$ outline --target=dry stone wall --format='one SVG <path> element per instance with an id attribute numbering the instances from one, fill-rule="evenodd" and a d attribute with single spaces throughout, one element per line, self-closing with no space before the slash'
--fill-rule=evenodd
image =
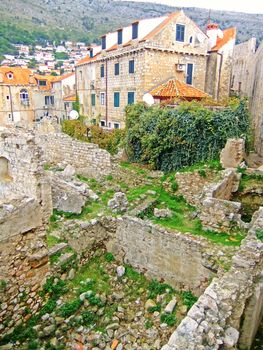
<path id="1" fill-rule="evenodd" d="M 186 317 L 178 327 L 162 350 L 197 350 L 238 349 L 250 349 L 263 314 L 263 282 L 262 278 L 263 256 L 263 242 L 257 239 L 252 230 L 249 235 L 243 242 L 241 248 L 233 258 L 231 270 L 220 278 L 215 278 L 188 313 Z M 254 224 L 257 228 L 263 228 L 262 223 L 263 212 L 261 207 L 259 218 Z"/>
<path id="2" fill-rule="evenodd" d="M 11 331 L 14 326 L 26 320 L 40 308 L 40 299 L 37 293 L 41 286 L 49 270 L 48 255 L 45 240 L 45 227 L 52 211 L 51 189 L 48 177 L 42 168 L 42 152 L 36 143 L 33 135 L 16 129 L 1 131 L 0 136 L 0 156 L 8 160 L 8 167 L 9 177 L 0 179 L 0 298 L 1 302 L 0 311 L 0 333 Z"/>
<path id="3" fill-rule="evenodd" d="M 111 171 L 111 157 L 108 152 L 99 148 L 98 145 L 79 141 L 73 139 L 69 136 L 62 133 L 52 133 L 48 134 L 38 134 L 38 143 L 44 154 L 44 159 L 47 163 L 54 164 L 59 164 L 64 167 L 70 164 L 72 166 L 76 169 L 77 173 L 90 177 L 98 177 L 109 174 Z"/>
<path id="4" fill-rule="evenodd" d="M 205 187 L 202 195 L 200 211 L 199 218 L 201 219 L 203 226 L 207 229 L 218 231 L 230 231 L 233 226 L 238 225 L 241 227 L 246 227 L 245 223 L 242 222 L 240 213 L 241 207 L 241 203 L 235 202 L 230 201 L 232 193 L 237 191 L 240 179 L 240 174 L 237 174 L 235 170 L 229 169 L 222 172 L 222 178 L 219 182 L 211 184 Z"/>

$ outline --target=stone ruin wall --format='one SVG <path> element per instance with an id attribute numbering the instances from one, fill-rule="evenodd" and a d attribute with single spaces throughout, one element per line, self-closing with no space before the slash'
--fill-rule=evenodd
<path id="1" fill-rule="evenodd" d="M 80 256 L 84 256 L 96 247 L 105 245 L 107 249 L 119 258 L 150 277 L 164 280 L 176 288 L 189 289 L 199 295 L 203 293 L 176 330 L 162 350 L 197 350 L 236 349 L 237 342 L 240 349 L 249 349 L 256 333 L 263 314 L 263 282 L 261 273 L 263 265 L 263 243 L 255 238 L 255 230 L 263 228 L 263 209 L 260 209 L 254 217 L 253 226 L 250 230 L 249 235 L 243 242 L 240 250 L 233 256 L 231 269 L 218 277 L 205 289 L 210 278 L 214 276 L 216 269 L 213 261 L 217 260 L 216 253 L 206 241 L 199 237 L 195 238 L 179 233 L 167 231 L 147 221 L 127 216 L 118 219 L 109 217 L 84 222 L 75 220 L 69 221 L 60 230 L 61 238 L 67 239 L 69 244 Z"/>
<path id="2" fill-rule="evenodd" d="M 216 183 L 211 184 L 205 187 L 204 188 L 202 196 L 200 200 L 200 210 L 199 217 L 203 224 L 204 228 L 221 232 L 224 231 L 229 232 L 233 226 L 237 225 L 242 228 L 246 228 L 246 224 L 242 222 L 240 212 L 242 203 L 230 201 L 232 193 L 238 190 L 240 178 L 240 174 L 237 174 L 235 170 L 231 169 L 228 169 L 222 172 L 222 179 Z"/>
<path id="3" fill-rule="evenodd" d="M 38 292 L 49 270 L 48 255 L 45 239 L 45 227 L 52 210 L 51 199 L 51 190 L 49 182 L 41 166 L 41 151 L 35 142 L 34 138 L 30 133 L 26 134 L 17 130 L 6 130 L 0 133 L 0 157 L 5 157 L 9 162 L 8 166 L 9 178 L 0 180 L 0 296 L 1 303 L 0 308 L 0 333 L 11 331 L 13 327 L 29 318 L 28 309 L 34 314 L 39 309 L 41 300 L 38 296 Z"/>
<path id="4" fill-rule="evenodd" d="M 161 278 L 176 288 L 180 289 L 182 288 L 189 289 L 198 294 L 207 286 L 208 281 L 218 269 L 218 258 L 224 254 L 221 249 L 220 253 L 218 248 L 201 237 L 195 237 L 177 232 L 170 232 L 149 222 L 130 216 L 126 216 L 117 219 L 111 217 L 91 220 L 90 222 L 85 222 L 74 220 L 66 222 L 59 231 L 59 237 L 66 240 L 71 247 L 81 256 L 98 246 L 105 245 L 107 249 L 115 255 L 121 260 L 131 265 L 136 269 L 145 273 L 152 278 Z"/>
<path id="5" fill-rule="evenodd" d="M 64 167 L 69 164 L 75 168 L 78 173 L 88 177 L 93 177 L 97 178 L 103 175 L 106 175 L 110 173 L 112 169 L 111 158 L 110 154 L 105 150 L 100 149 L 98 145 L 79 141 L 73 139 L 69 136 L 62 133 L 51 133 L 47 134 L 38 134 L 38 143 L 44 153 L 44 159 L 49 164 L 59 164 Z"/>
<path id="6" fill-rule="evenodd" d="M 263 257 L 263 243 L 255 237 L 255 231 L 263 228 L 263 209 L 261 208 L 258 212 L 255 220 L 247 238 L 242 243 L 241 248 L 233 258 L 231 269 L 220 278 L 215 278 L 209 286 L 190 310 L 185 318 L 171 336 L 168 343 L 161 350 L 197 350 L 238 349 L 242 350 L 250 349 L 263 315 L 263 281 L 262 277 Z"/>

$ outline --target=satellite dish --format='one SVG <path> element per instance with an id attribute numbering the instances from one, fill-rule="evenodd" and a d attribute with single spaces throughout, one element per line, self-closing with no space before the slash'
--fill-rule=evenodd
<path id="1" fill-rule="evenodd" d="M 154 104 L 154 100 L 153 96 L 149 93 L 146 93 L 143 97 L 143 103 L 144 101 L 147 105 L 152 106 Z"/>
<path id="2" fill-rule="evenodd" d="M 78 119 L 79 115 L 79 114 L 76 110 L 72 110 L 69 115 L 70 119 L 70 120 L 74 120 Z"/>
<path id="3" fill-rule="evenodd" d="M 203 43 L 205 38 L 204 38 L 203 34 L 199 33 L 198 32 L 197 37 L 198 41 L 201 43 Z"/>

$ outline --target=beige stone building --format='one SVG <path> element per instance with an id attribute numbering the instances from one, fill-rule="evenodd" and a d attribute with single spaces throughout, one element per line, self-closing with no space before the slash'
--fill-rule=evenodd
<path id="1" fill-rule="evenodd" d="M 66 74 L 60 77 L 35 74 L 30 70 L 26 68 L 16 67 L 0 67 L 0 125 L 12 124 L 18 122 L 22 122 L 31 123 L 39 120 L 45 117 L 57 117 L 58 121 L 68 118 L 70 113 L 73 108 L 73 103 L 76 99 L 75 84 L 75 73 Z"/>
<path id="2" fill-rule="evenodd" d="M 232 92 L 249 98 L 249 102 L 252 119 L 252 125 L 254 130 L 256 151 L 263 157 L 263 107 L 262 109 L 263 101 L 263 42 L 256 51 L 256 38 L 252 38 L 248 41 L 235 46 L 234 53 L 234 57 L 231 88 Z"/>
<path id="3" fill-rule="evenodd" d="M 54 95 L 54 104 L 52 110 L 52 115 L 57 117 L 59 121 L 70 118 L 68 117 L 73 108 L 73 104 L 76 100 L 76 91 L 75 78 L 75 74 L 76 73 L 72 72 L 59 77 L 54 81 L 52 83 L 52 91 Z"/>
<path id="4" fill-rule="evenodd" d="M 136 21 L 129 26 L 120 29 L 115 32 L 106 34 L 102 39 L 101 45 L 90 49 L 90 56 L 80 61 L 76 68 L 76 80 L 77 92 L 80 102 L 80 111 L 90 122 L 96 120 L 103 127 L 115 128 L 124 127 L 124 109 L 127 104 L 143 100 L 143 96 L 157 86 L 170 78 L 175 78 L 194 86 L 201 90 L 205 90 L 205 80 L 208 44 L 208 37 L 195 23 L 182 12 L 177 12 L 167 16 Z"/>
<path id="5" fill-rule="evenodd" d="M 222 58 L 225 54 L 229 55 L 235 39 L 235 30 L 231 31 L 231 41 L 229 33 L 220 31 L 218 25 L 214 31 L 210 25 L 206 34 L 188 17 L 181 11 L 165 16 L 137 21 L 128 26 L 102 36 L 101 45 L 90 48 L 90 55 L 79 62 L 76 67 L 76 82 L 77 92 L 80 102 L 80 113 L 87 118 L 88 122 L 96 122 L 104 127 L 115 128 L 124 127 L 124 110 L 127 104 L 142 101 L 145 94 L 151 91 L 170 79 L 175 79 L 220 98 L 226 90 L 225 86 L 230 84 L 230 72 L 227 59 L 212 64 L 208 59 L 210 53 Z M 216 71 L 216 74 L 208 73 L 207 69 Z M 205 83 L 210 76 L 210 84 Z M 216 93 L 219 86 L 221 93 Z"/>
<path id="6" fill-rule="evenodd" d="M 207 64 L 207 69 L 206 74 L 205 91 L 212 96 L 215 100 L 221 100 L 228 97 L 230 92 L 231 78 L 233 59 L 233 52 L 235 44 L 236 36 L 236 28 L 229 28 L 222 31 L 217 24 L 208 24 L 207 29 L 207 34 L 209 38 L 209 42 Z"/>

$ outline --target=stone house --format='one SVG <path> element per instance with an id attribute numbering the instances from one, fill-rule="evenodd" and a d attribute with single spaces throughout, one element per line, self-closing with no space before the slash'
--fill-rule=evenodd
<path id="1" fill-rule="evenodd" d="M 207 24 L 207 34 L 209 38 L 209 42 L 207 64 L 207 68 L 205 82 L 205 91 L 213 97 L 214 99 L 219 100 L 229 97 L 231 81 L 232 66 L 233 60 L 233 52 L 235 44 L 236 36 L 236 28 L 229 28 L 222 31 L 217 24 Z"/>
<path id="2" fill-rule="evenodd" d="M 235 46 L 234 51 L 234 56 L 231 88 L 232 92 L 249 98 L 249 104 L 252 117 L 252 126 L 254 130 L 255 138 L 255 146 L 256 150 L 260 156 L 263 156 L 263 111 L 262 107 L 263 95 L 263 43 L 256 49 L 256 38 L 251 38 L 250 40 Z"/>
<path id="3" fill-rule="evenodd" d="M 75 94 L 75 74 L 71 73 L 62 77 L 35 74 L 30 70 L 26 68 L 16 67 L 0 67 L 0 125 L 3 126 L 12 124 L 18 122 L 32 123 L 46 117 L 57 116 L 60 118 L 66 117 L 72 109 L 72 100 Z M 62 99 L 71 97 L 71 101 L 65 101 Z"/>
<path id="4" fill-rule="evenodd" d="M 52 116 L 57 116 L 59 120 L 68 119 L 70 111 L 73 109 L 73 104 L 76 100 L 75 73 L 72 72 L 57 78 L 52 84 L 52 88 L 54 95 L 54 104 L 52 112 Z"/>
<path id="5" fill-rule="evenodd" d="M 170 79 L 175 79 L 220 98 L 226 91 L 226 85 L 230 84 L 230 69 L 228 57 L 234 44 L 236 30 L 232 29 L 222 32 L 217 25 L 217 30 L 212 30 L 210 25 L 206 34 L 188 17 L 181 11 L 166 16 L 136 21 L 128 26 L 102 36 L 101 45 L 91 47 L 89 56 L 79 61 L 76 67 L 76 82 L 77 92 L 80 102 L 80 113 L 87 118 L 88 122 L 99 123 L 102 127 L 117 128 L 124 126 L 124 110 L 126 105 L 143 100 L 144 95 Z M 210 55 L 214 57 L 223 57 L 223 59 L 209 59 Z M 210 76 L 210 83 L 205 83 Z M 220 92 L 216 93 L 219 86 Z"/>
<path id="6" fill-rule="evenodd" d="M 124 126 L 124 110 L 126 105 L 143 100 L 143 96 L 154 88 L 170 78 L 175 78 L 194 86 L 201 90 L 205 90 L 205 82 L 208 42 L 208 37 L 193 21 L 181 11 L 165 16 L 137 21 L 128 26 L 102 36 L 101 45 L 90 48 L 90 55 L 77 63 L 76 70 L 76 80 L 77 92 L 80 103 L 80 113 L 86 117 L 89 122 L 98 122 L 102 127 L 117 128 Z"/>

